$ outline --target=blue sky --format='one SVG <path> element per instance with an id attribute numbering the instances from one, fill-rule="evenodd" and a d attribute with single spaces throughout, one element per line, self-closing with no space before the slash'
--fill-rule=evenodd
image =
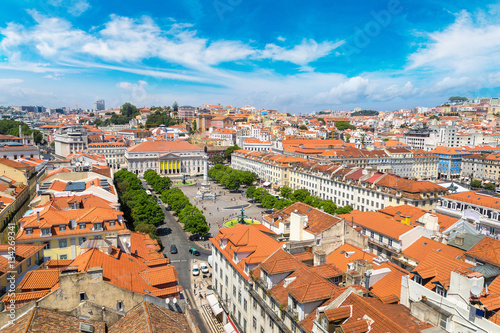
<path id="1" fill-rule="evenodd" d="M 422 0 L 416 1 L 339 1 L 325 0 L 307 1 L 202 0 L 164 1 L 94 0 L 2 0 L 0 15 L 0 105 L 36 104 L 51 107 L 78 105 L 90 109 L 96 99 L 105 99 L 108 107 L 116 107 L 128 101 L 140 106 L 186 104 L 197 106 L 205 103 L 240 106 L 248 104 L 261 108 L 275 108 L 284 112 L 307 113 L 324 109 L 349 110 L 355 107 L 383 110 L 440 105 L 451 95 L 482 96 L 498 96 L 500 91 L 500 8 L 499 2 Z"/>

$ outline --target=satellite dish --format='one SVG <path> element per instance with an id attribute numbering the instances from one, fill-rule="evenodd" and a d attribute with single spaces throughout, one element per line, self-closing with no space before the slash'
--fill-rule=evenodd
<path id="1" fill-rule="evenodd" d="M 471 294 L 476 297 L 479 297 L 481 293 L 481 288 L 478 286 L 472 286 L 471 289 Z"/>
<path id="2" fill-rule="evenodd" d="M 165 301 L 167 305 L 170 303 L 170 299 L 168 297 Z"/>

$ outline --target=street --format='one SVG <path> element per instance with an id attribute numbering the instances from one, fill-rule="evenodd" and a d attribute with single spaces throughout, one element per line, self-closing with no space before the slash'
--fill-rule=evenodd
<path id="1" fill-rule="evenodd" d="M 175 266 L 178 274 L 179 283 L 183 288 L 184 297 L 187 298 L 192 306 L 192 313 L 199 328 L 202 333 L 209 333 L 201 314 L 194 301 L 194 295 L 192 285 L 191 261 L 195 259 L 197 264 L 201 261 L 207 261 L 209 255 L 211 255 L 211 251 L 206 249 L 200 248 L 196 243 L 189 240 L 186 233 L 183 229 L 181 225 L 171 213 L 170 211 L 166 210 L 164 203 L 160 204 L 165 214 L 165 223 L 157 228 L 157 230 L 164 247 L 163 253 L 170 259 L 171 264 Z M 160 197 L 142 178 L 141 180 L 144 188 L 150 189 L 155 197 Z M 190 248 L 195 248 L 199 250 L 201 256 L 194 256 L 188 252 Z M 178 254 L 170 254 L 170 244 L 175 244 L 178 250 Z"/>

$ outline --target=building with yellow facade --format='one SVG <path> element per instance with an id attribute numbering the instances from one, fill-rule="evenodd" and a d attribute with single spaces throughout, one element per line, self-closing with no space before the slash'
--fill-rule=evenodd
<path id="1" fill-rule="evenodd" d="M 38 268 L 43 261 L 43 245 L 16 244 L 14 253 L 16 254 L 13 258 L 12 253 L 12 247 L 8 244 L 0 244 L 0 295 L 3 295 L 10 288 L 8 278 L 10 276 L 10 272 L 14 272 L 16 284 L 23 278 L 26 272 Z"/>
<path id="2" fill-rule="evenodd" d="M 204 148 L 189 143 L 183 140 L 175 141 L 146 141 L 127 149 L 125 156 L 127 163 L 128 170 L 138 175 L 142 175 L 146 170 L 151 169 L 160 174 L 171 175 L 177 175 L 186 174 L 195 175 L 203 172 L 203 159 L 206 155 Z"/>

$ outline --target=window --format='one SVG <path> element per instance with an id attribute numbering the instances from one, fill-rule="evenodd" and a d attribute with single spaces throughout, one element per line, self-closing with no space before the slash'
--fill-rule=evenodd
<path id="1" fill-rule="evenodd" d="M 261 306 L 261 317 L 265 318 L 265 311 L 263 306 Z"/>
<path id="2" fill-rule="evenodd" d="M 244 312 L 245 311 L 247 311 L 247 300 L 245 299 L 243 303 Z"/>
<path id="3" fill-rule="evenodd" d="M 86 241 L 86 237 L 83 237 L 79 238 L 79 246 L 80 246 Z"/>
<path id="4" fill-rule="evenodd" d="M 43 248 L 46 249 L 50 249 L 51 248 L 50 243 L 50 241 L 46 242 L 44 242 L 45 247 Z"/>
<path id="5" fill-rule="evenodd" d="M 45 235 L 49 235 L 50 233 L 50 228 L 42 228 L 41 233 L 42 231 L 42 236 Z"/>
<path id="6" fill-rule="evenodd" d="M 79 229 L 81 230 L 86 229 L 86 225 L 84 223 L 80 223 L 79 225 Z"/>
<path id="7" fill-rule="evenodd" d="M 84 292 L 79 294 L 80 296 L 80 302 L 82 302 L 86 300 L 86 295 Z"/>
<path id="8" fill-rule="evenodd" d="M 440 285 L 436 285 L 435 290 L 435 292 L 439 295 L 444 296 L 442 297 L 446 297 L 446 290 Z"/>
<path id="9" fill-rule="evenodd" d="M 22 264 L 20 264 L 17 269 L 17 273 L 20 274 L 22 273 Z"/>
<path id="10" fill-rule="evenodd" d="M 372 231 L 370 231 L 370 238 L 372 238 L 373 240 L 374 236 L 374 232 Z"/>
<path id="11" fill-rule="evenodd" d="M 391 239 L 388 240 L 388 245 L 391 246 L 393 246 L 393 240 Z"/>
<path id="12" fill-rule="evenodd" d="M 27 228 L 26 231 L 26 235 L 30 235 L 33 234 L 33 229 L 31 228 Z"/>
<path id="13" fill-rule="evenodd" d="M 64 225 L 60 225 L 59 227 L 59 231 L 65 231 L 66 230 L 66 226 Z"/>
<path id="14" fill-rule="evenodd" d="M 248 320 L 244 319 L 243 327 L 243 331 L 246 332 L 247 321 Z"/>
<path id="15" fill-rule="evenodd" d="M 67 247 L 67 240 L 65 239 L 61 239 L 63 240 L 59 240 L 59 248 L 63 248 Z"/>
<path id="16" fill-rule="evenodd" d="M 32 262 L 31 258 L 28 258 L 27 261 L 27 267 L 29 268 L 31 266 Z"/>
<path id="17" fill-rule="evenodd" d="M 414 280 L 415 282 L 421 285 L 423 285 L 423 281 L 421 277 L 422 276 L 420 276 L 416 274 L 415 273 Z"/>
<path id="18" fill-rule="evenodd" d="M 109 223 L 110 227 L 114 227 L 115 225 L 115 221 L 110 221 Z"/>
<path id="19" fill-rule="evenodd" d="M 383 241 L 383 235 L 379 235 L 379 242 L 382 243 Z"/>
<path id="20" fill-rule="evenodd" d="M 233 284 L 233 296 L 236 296 L 236 288 Z"/>
<path id="21" fill-rule="evenodd" d="M 124 306 L 123 301 L 117 301 L 117 311 L 124 311 Z"/>
<path id="22" fill-rule="evenodd" d="M 95 223 L 94 226 L 94 230 L 102 230 L 102 223 Z"/>
<path id="23" fill-rule="evenodd" d="M 257 329 L 257 321 L 255 316 L 253 316 L 253 328 L 256 329 Z"/>
<path id="24" fill-rule="evenodd" d="M 241 291 L 238 291 L 238 301 L 240 305 L 241 303 Z"/>
<path id="25" fill-rule="evenodd" d="M 65 260 L 68 259 L 68 256 L 65 254 L 61 255 L 60 255 L 59 259 L 61 260 Z"/>

